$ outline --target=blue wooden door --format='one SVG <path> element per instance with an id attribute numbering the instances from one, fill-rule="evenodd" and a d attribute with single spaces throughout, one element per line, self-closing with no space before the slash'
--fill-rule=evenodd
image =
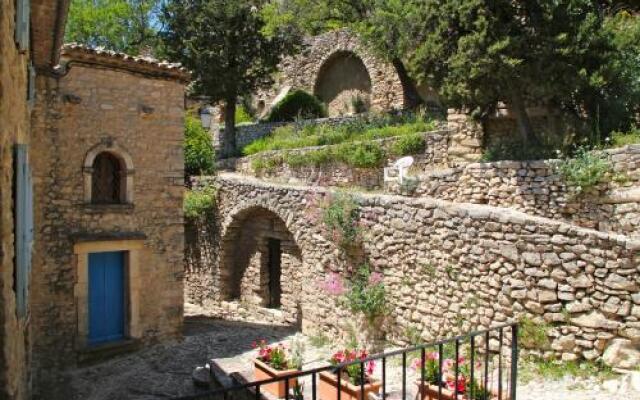
<path id="1" fill-rule="evenodd" d="M 97 344 L 120 340 L 124 338 L 125 316 L 124 269 L 124 252 L 105 252 L 103 253 L 89 253 L 89 344 Z"/>

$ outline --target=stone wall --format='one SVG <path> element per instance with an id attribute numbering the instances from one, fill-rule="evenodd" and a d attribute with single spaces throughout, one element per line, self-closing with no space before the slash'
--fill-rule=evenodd
<path id="1" fill-rule="evenodd" d="M 331 68 L 326 67 L 332 63 L 343 53 L 362 62 L 368 73 L 370 81 L 370 92 L 367 99 L 372 111 L 387 111 L 393 109 L 402 109 L 404 105 L 404 91 L 396 70 L 392 65 L 373 55 L 360 41 L 357 36 L 346 30 L 337 30 L 307 39 L 304 50 L 296 56 L 283 60 L 280 66 L 275 85 L 271 88 L 257 93 L 254 97 L 255 105 L 259 112 L 267 112 L 274 104 L 274 100 L 278 98 L 280 94 L 292 89 L 302 89 L 310 93 L 318 94 L 317 85 L 318 81 L 324 81 L 323 86 L 328 86 L 335 91 L 350 91 L 362 89 L 362 82 L 355 82 L 353 87 L 342 87 L 347 83 L 342 74 L 331 76 Z M 327 83 L 327 79 L 332 81 Z"/>
<path id="2" fill-rule="evenodd" d="M 114 247 L 127 252 L 127 299 L 129 303 L 127 336 L 139 345 L 181 336 L 183 309 L 183 285 L 184 233 L 182 211 L 184 183 L 183 139 L 184 83 L 175 76 L 164 76 L 172 71 L 146 61 L 140 66 L 130 58 L 72 48 L 71 55 L 65 55 L 67 70 L 60 77 L 41 77 L 36 81 L 39 99 L 32 118 L 34 144 L 32 152 L 37 203 L 35 218 L 37 244 L 35 250 L 32 286 L 33 298 L 32 312 L 35 382 L 37 393 L 45 398 L 68 398 L 67 387 L 56 373 L 62 368 L 75 366 L 88 355 L 95 355 L 87 345 L 86 328 L 79 322 L 87 319 L 86 290 L 87 252 Z M 118 173 L 126 182 L 126 203 L 108 205 L 92 204 L 91 195 L 92 163 L 86 164 L 90 156 L 99 151 L 116 155 L 127 167 Z"/>
<path id="3" fill-rule="evenodd" d="M 505 161 L 489 163 L 471 163 L 458 167 L 416 176 L 415 191 L 409 193 L 396 182 L 387 182 L 386 191 L 417 196 L 428 196 L 450 201 L 482 204 L 519 210 L 529 214 L 570 222 L 584 227 L 636 236 L 640 236 L 640 210 L 638 205 L 640 180 L 640 146 L 634 145 L 606 151 L 612 165 L 612 171 L 602 183 L 583 195 L 575 195 L 575 190 L 567 185 L 555 169 L 553 160 L 543 161 Z"/>
<path id="4" fill-rule="evenodd" d="M 382 188 L 384 184 L 384 167 L 372 168 L 355 168 L 339 162 L 320 165 L 290 166 L 282 158 L 287 154 L 304 154 L 336 146 L 318 146 L 282 151 L 269 151 L 233 160 L 228 160 L 219 166 L 248 175 L 256 176 L 269 181 L 327 186 L 350 187 L 356 186 L 368 189 Z M 426 145 L 424 151 L 420 154 L 414 154 L 414 164 L 411 170 L 418 171 L 429 171 L 448 167 L 449 157 L 448 152 L 450 139 L 450 131 L 435 131 L 423 133 Z M 397 142 L 398 138 L 387 138 L 373 141 L 383 148 L 388 157 L 384 165 L 389 165 L 401 157 L 393 155 L 392 151 L 393 144 Z M 258 170 L 254 167 L 254 161 L 261 159 L 275 159 L 274 165 L 269 168 Z"/>
<path id="5" fill-rule="evenodd" d="M 537 350 L 540 354 L 553 355 L 569 360 L 581 357 L 592 359 L 598 358 L 613 338 L 640 339 L 639 255 L 640 243 L 623 235 L 603 233 L 554 220 L 526 215 L 521 212 L 483 205 L 457 204 L 431 199 L 369 194 L 355 197 L 360 205 L 359 222 L 363 232 L 362 254 L 375 270 L 383 274 L 391 309 L 384 326 L 388 339 L 406 344 L 409 330 L 419 332 L 425 341 L 517 319 L 526 315 L 546 330 L 551 346 Z M 321 332 L 347 336 L 353 325 L 354 317 L 340 303 L 322 290 L 320 284 L 330 271 L 348 276 L 354 269 L 352 259 L 325 228 L 317 206 L 328 192 L 322 189 L 271 184 L 232 175 L 222 175 L 213 180 L 218 187 L 217 233 L 221 238 L 222 250 L 213 242 L 213 254 L 225 253 L 228 244 L 224 239 L 232 227 L 240 225 L 248 210 L 261 210 L 279 216 L 300 250 L 302 290 L 298 297 L 302 330 L 310 334 Z M 214 310 L 221 306 L 214 287 L 203 285 L 190 288 Z M 218 258 L 214 256 L 203 279 L 224 279 Z M 238 312 L 223 315 L 228 318 L 257 320 L 253 315 Z M 199 281 L 199 275 L 189 277 L 189 282 Z M 298 278 L 283 275 L 282 282 Z M 261 313 L 259 322 L 267 322 Z"/>
<path id="6" fill-rule="evenodd" d="M 27 72 L 28 54 L 18 52 L 14 39 L 15 17 L 15 2 L 11 0 L 2 0 L 0 8 L 0 57 L 2 61 L 0 67 L 0 399 L 26 399 L 28 395 L 28 335 L 29 329 L 26 319 L 20 320 L 16 319 L 16 304 L 14 288 L 14 241 L 13 188 L 13 157 L 14 145 L 18 143 L 28 143 L 29 121 L 26 95 L 27 91 Z"/>

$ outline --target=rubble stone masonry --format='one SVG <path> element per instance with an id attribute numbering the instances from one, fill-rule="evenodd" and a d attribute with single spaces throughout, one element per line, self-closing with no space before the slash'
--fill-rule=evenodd
<path id="1" fill-rule="evenodd" d="M 143 344 L 180 336 L 183 311 L 182 275 L 184 234 L 182 208 L 184 182 L 183 147 L 184 83 L 177 79 L 155 76 L 152 70 L 160 68 L 146 63 L 144 73 L 139 73 L 134 61 L 110 60 L 96 54 L 67 59 L 67 69 L 61 76 L 41 77 L 37 80 L 38 101 L 32 117 L 34 141 L 32 155 L 37 203 L 35 216 L 36 238 L 32 285 L 32 304 L 34 383 L 36 394 L 44 398 L 65 398 L 65 384 L 55 378 L 57 369 L 76 366 L 91 352 L 86 345 L 86 253 L 94 249 L 120 249 L 133 251 L 127 262 L 128 317 L 127 338 Z M 88 155 L 102 148 L 126 160 L 127 203 L 123 204 L 100 205 L 88 203 L 87 176 L 92 175 L 85 165 Z"/>
<path id="2" fill-rule="evenodd" d="M 640 242 L 623 235 L 600 232 L 555 220 L 528 215 L 519 211 L 483 205 L 452 203 L 440 200 L 379 194 L 355 194 L 360 207 L 359 222 L 363 233 L 362 258 L 383 275 L 392 309 L 383 326 L 389 340 L 406 344 L 408 329 L 420 332 L 424 340 L 446 337 L 527 316 L 541 326 L 545 326 L 550 345 L 536 350 L 538 354 L 570 360 L 578 358 L 596 359 L 614 338 L 640 340 L 640 273 L 638 269 Z M 235 319 L 258 319 L 264 323 L 269 313 L 256 311 L 256 305 L 227 299 L 221 289 L 228 281 L 225 264 L 218 258 L 239 243 L 230 239 L 238 226 L 250 227 L 242 221 L 248 213 L 266 212 L 276 216 L 289 232 L 300 252 L 301 267 L 293 277 L 283 270 L 282 286 L 302 285 L 295 298 L 303 331 L 311 334 L 321 331 L 347 336 L 353 321 L 350 311 L 321 289 L 321 283 L 328 273 L 335 272 L 348 276 L 354 267 L 351 256 L 342 250 L 317 216 L 319 200 L 328 193 L 326 189 L 268 183 L 232 174 L 222 174 L 213 180 L 218 189 L 217 222 L 201 229 L 199 234 L 208 234 L 218 239 L 198 243 L 206 258 L 190 261 L 195 268 L 188 272 L 186 294 L 188 301 L 202 300 L 224 317 Z M 254 278 L 254 287 L 259 287 L 259 281 Z M 209 281 L 199 286 L 200 279 Z"/>
<path id="3" fill-rule="evenodd" d="M 14 39 L 15 17 L 15 2 L 11 0 L 2 0 L 0 8 L 0 399 L 25 399 L 28 394 L 28 326 L 26 320 L 19 320 L 16 316 L 16 304 L 14 288 L 14 216 L 12 211 L 13 203 L 13 148 L 16 143 L 28 143 L 29 121 L 26 95 L 27 91 L 27 54 L 18 52 Z"/>

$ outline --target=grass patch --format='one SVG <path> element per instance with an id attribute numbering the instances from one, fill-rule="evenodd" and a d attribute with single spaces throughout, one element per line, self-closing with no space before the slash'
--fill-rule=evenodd
<path id="1" fill-rule="evenodd" d="M 309 341 L 312 346 L 317 348 L 321 348 L 326 346 L 330 344 L 331 343 L 331 339 L 322 333 L 318 333 L 320 334 L 314 335 L 309 337 Z"/>
<path id="2" fill-rule="evenodd" d="M 396 141 L 393 145 L 391 150 L 394 155 L 403 156 L 422 153 L 424 152 L 426 146 L 426 142 L 424 136 L 418 133 L 419 134 L 412 134 L 403 136 Z"/>
<path id="3" fill-rule="evenodd" d="M 215 208 L 216 202 L 216 191 L 214 187 L 206 186 L 206 187 L 194 190 L 188 190 L 185 194 L 183 202 L 183 209 L 185 217 L 191 219 L 196 219 L 204 216 Z"/>
<path id="4" fill-rule="evenodd" d="M 549 338 L 547 334 L 551 326 L 545 322 L 539 323 L 534 321 L 527 316 L 523 316 L 520 320 L 520 327 L 518 332 L 519 342 L 523 347 L 533 349 L 547 349 L 550 344 Z"/>
<path id="5" fill-rule="evenodd" d="M 635 127 L 629 132 L 613 132 L 611 138 L 610 147 L 615 148 L 633 144 L 640 144 L 640 127 Z"/>
<path id="6" fill-rule="evenodd" d="M 565 362 L 554 360 L 541 360 L 532 358 L 521 363 L 519 374 L 519 380 L 525 384 L 535 379 L 550 380 L 555 381 L 560 380 L 566 376 L 581 378 L 587 378 L 591 377 L 602 382 L 615 377 L 616 375 L 611 368 L 599 362 L 583 361 L 578 362 L 576 361 Z"/>
<path id="7" fill-rule="evenodd" d="M 365 142 L 378 139 L 399 136 L 405 136 L 430 131 L 436 128 L 436 122 L 431 120 L 426 121 L 416 116 L 385 116 L 381 117 L 373 117 L 359 118 L 347 123 L 337 126 L 333 126 L 329 124 L 307 125 L 301 128 L 291 125 L 278 128 L 270 135 L 255 141 L 244 147 L 243 155 L 251 155 L 270 150 L 280 150 L 358 142 Z"/>

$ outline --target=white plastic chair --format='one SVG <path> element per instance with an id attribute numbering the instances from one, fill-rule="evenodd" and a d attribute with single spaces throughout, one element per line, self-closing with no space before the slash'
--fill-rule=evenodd
<path id="1" fill-rule="evenodd" d="M 384 168 L 384 181 L 390 181 L 396 179 L 396 177 L 389 177 L 389 171 L 393 170 L 397 170 L 398 174 L 397 178 L 400 184 L 402 184 L 407 172 L 414 162 L 414 158 L 410 156 L 401 158 L 393 163 L 392 166 Z"/>

